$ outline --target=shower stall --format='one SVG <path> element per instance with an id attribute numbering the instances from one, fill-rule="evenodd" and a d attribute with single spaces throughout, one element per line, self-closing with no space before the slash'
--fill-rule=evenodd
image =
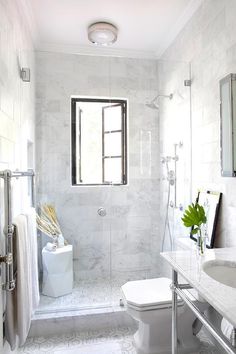
<path id="1" fill-rule="evenodd" d="M 173 144 L 182 141 L 184 146 L 177 153 L 179 157 L 177 173 L 173 178 L 177 189 L 175 206 L 184 205 L 189 198 L 186 186 L 186 179 L 188 175 L 189 161 L 190 89 L 183 84 L 184 80 L 189 78 L 189 67 L 188 63 L 164 62 L 148 59 L 136 59 L 74 55 L 38 52 L 36 57 L 37 77 L 37 120 L 36 124 L 37 146 L 37 204 L 50 203 L 55 206 L 65 239 L 73 246 L 73 264 L 74 286 L 71 294 L 56 298 L 41 295 L 38 313 L 52 313 L 60 311 L 83 310 L 91 310 L 105 308 L 119 308 L 122 304 L 120 286 L 130 280 L 158 277 L 164 275 L 165 271 L 160 256 L 163 240 L 166 207 L 171 209 L 169 224 L 173 228 L 179 209 L 170 207 L 170 203 L 173 199 L 173 186 L 169 182 L 170 192 L 166 178 L 166 173 L 160 157 L 174 155 Z M 86 97 L 90 99 L 123 100 L 127 101 L 127 184 L 112 183 L 88 185 L 72 185 L 71 146 L 71 97 Z M 47 241 L 46 236 L 40 235 L 39 254 Z M 94 139 L 93 132 L 85 138 L 91 143 Z M 86 164 L 90 165 L 91 159 L 83 155 Z M 169 165 L 172 171 L 174 161 L 170 160 Z M 180 81 L 175 81 L 178 76 Z"/>

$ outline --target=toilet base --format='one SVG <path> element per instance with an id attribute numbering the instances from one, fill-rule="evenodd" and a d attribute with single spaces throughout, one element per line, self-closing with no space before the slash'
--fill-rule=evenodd
<path id="1" fill-rule="evenodd" d="M 146 323 L 142 321 L 139 321 L 139 327 L 137 331 L 134 336 L 134 345 L 138 354 L 171 354 L 171 309 L 166 309 L 164 310 L 158 310 L 158 320 L 153 318 L 153 321 L 149 321 L 152 323 Z M 197 337 L 193 335 L 191 325 L 194 319 L 193 313 L 187 308 L 184 305 L 178 315 L 178 319 L 181 324 L 178 329 L 178 354 L 187 354 L 197 352 L 200 346 L 200 342 Z"/>

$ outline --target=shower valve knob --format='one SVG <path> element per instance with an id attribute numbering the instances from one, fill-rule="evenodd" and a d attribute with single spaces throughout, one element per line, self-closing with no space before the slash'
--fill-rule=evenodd
<path id="1" fill-rule="evenodd" d="M 106 209 L 102 207 L 100 207 L 97 211 L 98 215 L 103 217 L 106 216 L 107 212 L 106 214 Z"/>

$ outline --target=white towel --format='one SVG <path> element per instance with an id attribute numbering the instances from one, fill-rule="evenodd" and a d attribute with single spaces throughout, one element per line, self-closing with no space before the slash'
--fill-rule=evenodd
<path id="1" fill-rule="evenodd" d="M 6 310 L 5 315 L 6 313 L 5 320 L 5 333 L 6 339 L 10 345 L 12 351 L 16 350 L 16 334 L 17 330 L 16 305 L 16 290 L 9 292 L 6 293 Z"/>
<path id="2" fill-rule="evenodd" d="M 34 208 L 29 208 L 29 209 L 26 213 L 28 232 L 28 240 L 30 249 L 31 259 L 31 269 L 32 291 L 32 308 L 33 312 L 32 315 L 33 315 L 39 304 L 40 297 L 39 293 L 38 260 L 38 249 L 37 236 L 36 217 L 36 213 Z"/>
<path id="3" fill-rule="evenodd" d="M 32 284 L 31 261 L 30 245 L 28 241 L 27 223 L 27 219 L 25 215 L 19 215 L 14 220 L 15 229 L 14 236 L 14 242 L 15 246 L 14 255 L 16 258 L 17 275 L 16 280 L 16 288 L 13 292 L 7 293 L 6 322 L 6 337 L 12 349 L 14 349 L 16 344 L 16 335 L 18 335 L 18 340 L 20 347 L 24 344 L 30 328 L 32 309 Z"/>
<path id="4" fill-rule="evenodd" d="M 224 317 L 221 322 L 221 330 L 225 337 L 229 339 L 230 341 L 231 337 L 231 334 L 234 328 L 232 324 L 227 320 Z"/>
<path id="5" fill-rule="evenodd" d="M 20 346 L 24 344 L 30 328 L 31 320 L 32 316 L 38 305 L 39 301 L 38 265 L 37 237 L 36 222 L 36 214 L 34 208 L 30 208 L 25 215 L 20 215 L 15 218 L 14 222 L 15 226 L 15 230 L 13 239 L 14 243 L 14 269 L 17 270 L 16 285 L 16 289 L 11 292 L 7 292 L 6 311 L 6 338 L 10 345 L 13 351 L 16 347 L 16 339 L 17 333 L 19 338 L 18 342 Z"/>
<path id="6" fill-rule="evenodd" d="M 28 334 L 30 328 L 32 311 L 32 284 L 31 261 L 31 253 L 30 244 L 28 241 L 28 231 L 27 219 L 25 215 L 20 215 L 15 218 L 14 223 L 16 227 L 16 242 L 17 264 L 16 297 L 17 295 L 17 332 L 19 339 L 19 344 L 20 346 L 24 344 Z"/>

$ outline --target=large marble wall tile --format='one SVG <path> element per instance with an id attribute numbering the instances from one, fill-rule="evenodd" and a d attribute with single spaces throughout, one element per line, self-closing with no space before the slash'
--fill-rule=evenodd
<path id="1" fill-rule="evenodd" d="M 34 158 L 34 152 L 35 138 L 34 134 L 35 124 L 35 99 L 34 94 L 35 76 L 34 53 L 33 42 L 31 36 L 32 32 L 28 25 L 28 21 L 24 15 L 18 0 L 11 1 L 0 1 L 0 171 L 7 169 L 14 170 L 26 170 L 30 167 L 34 167 L 34 161 L 29 162 L 29 158 L 27 148 L 28 142 L 32 143 Z M 20 180 L 13 182 L 12 194 L 13 198 L 12 208 L 14 216 L 25 211 L 30 204 L 27 181 Z M 4 236 L 3 229 L 5 224 L 4 193 L 3 181 L 1 178 L 0 187 L 0 254 L 4 254 Z M 20 74 L 20 67 L 29 67 L 31 72 L 31 82 L 27 83 L 22 81 Z M 4 354 L 12 353 L 6 342 L 3 349 Z M 0 298 L 0 300 L 5 307 L 5 293 L 2 292 L 4 299 Z M 5 281 L 2 277 L 0 281 Z"/>

